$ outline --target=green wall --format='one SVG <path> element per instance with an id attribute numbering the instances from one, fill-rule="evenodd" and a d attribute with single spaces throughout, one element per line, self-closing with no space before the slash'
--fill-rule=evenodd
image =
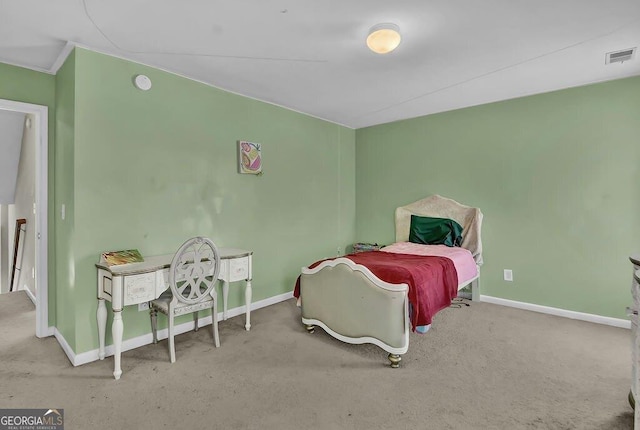
<path id="1" fill-rule="evenodd" d="M 479 207 L 485 213 L 482 234 L 485 264 L 482 268 L 481 294 L 564 309 L 626 319 L 625 308 L 630 302 L 631 267 L 627 256 L 640 250 L 640 194 L 637 189 L 640 181 L 640 77 L 626 79 L 495 103 L 361 129 L 356 131 L 356 188 L 357 240 L 388 243 L 394 240 L 394 208 L 436 193 L 466 204 Z M 503 269 L 513 269 L 514 282 L 502 281 Z"/>
<path id="2" fill-rule="evenodd" d="M 56 327 L 66 340 L 72 349 L 76 349 L 75 321 L 76 299 L 77 292 L 73 280 L 75 275 L 73 242 L 72 244 L 74 221 L 74 191 L 75 93 L 75 52 L 72 52 L 57 73 L 55 81 L 56 87 L 56 150 L 54 155 L 55 163 L 55 185 L 56 191 L 54 212 L 56 229 L 55 253 L 57 257 L 57 265 L 55 269 L 55 276 L 57 288 L 56 301 L 57 314 Z M 65 218 L 63 221 L 61 207 L 65 204 Z"/>
<path id="3" fill-rule="evenodd" d="M 97 349 L 96 307 L 96 263 L 102 251 L 136 248 L 144 255 L 172 254 L 187 238 L 197 235 L 210 236 L 218 246 L 246 248 L 253 251 L 253 300 L 257 301 L 291 291 L 302 266 L 323 257 L 334 255 L 355 239 L 355 131 L 282 108 L 236 95 L 156 69 L 77 48 L 69 66 L 75 69 L 73 139 L 65 142 L 72 146 L 56 167 L 73 166 L 71 174 L 62 174 L 66 182 L 60 202 L 67 205 L 67 226 L 63 230 L 70 245 L 64 258 L 58 257 L 57 271 L 70 275 L 63 290 L 73 292 L 73 304 L 69 309 L 75 317 L 75 353 Z M 263 144 L 264 174 L 260 176 L 237 174 L 236 140 L 250 140 Z M 150 332 L 148 313 L 126 308 L 124 339 Z M 230 289 L 229 308 L 244 305 L 244 286 L 235 283 Z M 133 76 L 141 73 L 149 75 L 153 88 L 145 93 L 132 85 Z M 110 326 L 108 322 L 107 339 L 110 343 Z"/>
<path id="4" fill-rule="evenodd" d="M 302 265 L 344 251 L 354 240 L 390 243 L 394 238 L 393 215 L 395 208 L 436 192 L 484 210 L 483 236 L 485 263 L 482 269 L 482 294 L 623 319 L 629 301 L 630 253 L 638 252 L 640 196 L 634 186 L 640 182 L 640 96 L 640 77 L 565 90 L 366 128 L 355 131 L 262 102 L 239 96 L 148 67 L 77 48 L 55 76 L 0 63 L 0 98 L 49 106 L 49 325 L 55 325 L 77 354 L 97 348 L 95 262 L 104 250 L 137 248 L 145 255 L 172 253 L 190 235 L 208 235 L 219 245 L 254 250 L 254 302 L 290 291 Z M 265 167 L 263 176 L 239 175 L 236 166 L 236 140 L 262 142 Z M 149 332 L 148 313 L 125 310 L 125 339 Z M 142 72 L 154 81 L 148 93 L 134 89 L 132 78 Z M 243 289 L 231 286 L 229 308 L 243 305 Z M 502 269 L 514 270 L 514 283 L 502 281 Z M 65 221 L 59 216 L 62 203 L 67 207 Z M 108 323 L 107 343 L 111 342 Z"/>
<path id="5" fill-rule="evenodd" d="M 56 321 L 56 294 L 55 273 L 52 269 L 55 265 L 55 225 L 52 221 L 54 212 L 54 159 L 55 145 L 54 141 L 55 123 L 55 77 L 48 74 L 6 64 L 0 62 L 0 98 L 19 102 L 48 106 L 48 142 L 49 146 L 48 181 L 48 265 L 49 269 L 48 278 L 48 326 L 54 326 Z"/>

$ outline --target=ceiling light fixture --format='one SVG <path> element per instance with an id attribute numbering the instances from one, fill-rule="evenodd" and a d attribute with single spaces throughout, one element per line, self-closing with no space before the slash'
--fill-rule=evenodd
<path id="1" fill-rule="evenodd" d="M 380 54 L 385 54 L 390 52 L 397 48 L 401 41 L 401 36 L 397 25 L 390 23 L 385 23 L 381 24 L 377 24 L 370 29 L 366 42 L 368 47 L 374 52 Z"/>

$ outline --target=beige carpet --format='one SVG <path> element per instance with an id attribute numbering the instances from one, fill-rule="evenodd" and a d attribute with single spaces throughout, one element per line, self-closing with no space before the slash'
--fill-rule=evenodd
<path id="1" fill-rule="evenodd" d="M 31 303 L 23 293 L 0 295 L 0 408 L 64 408 L 66 429 L 435 429 L 632 429 L 633 415 L 627 400 L 630 377 L 629 331 L 483 303 L 474 303 L 469 307 L 445 309 L 435 317 L 433 329 L 425 335 L 413 335 L 400 369 L 387 368 L 386 353 L 372 345 L 346 345 L 317 330 L 315 334 L 307 334 L 300 322 L 299 311 L 292 300 L 252 312 L 252 331 L 244 332 L 242 316 L 220 323 L 221 348 L 213 348 L 209 328 L 177 336 L 177 363 L 170 365 L 165 341 L 123 353 L 123 377 L 119 382 L 112 379 L 113 358 L 73 368 L 54 338 L 38 339 L 34 336 L 35 316 Z"/>

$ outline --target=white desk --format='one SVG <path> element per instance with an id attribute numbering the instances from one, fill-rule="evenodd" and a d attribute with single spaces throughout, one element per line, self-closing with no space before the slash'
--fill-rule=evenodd
<path id="1" fill-rule="evenodd" d="M 122 310 L 124 306 L 135 305 L 157 299 L 168 287 L 169 269 L 174 254 L 146 257 L 144 262 L 110 266 L 105 263 L 96 263 L 98 274 L 97 288 L 98 294 L 98 303 L 97 316 L 99 340 L 99 357 L 101 361 L 105 356 L 105 336 L 107 316 L 105 300 L 111 302 L 113 313 L 112 334 L 114 345 L 114 379 L 119 379 L 122 373 L 121 366 L 122 338 L 124 327 L 122 317 Z M 250 308 L 252 292 L 251 286 L 252 274 L 252 251 L 232 248 L 218 248 L 221 260 L 221 265 L 218 278 L 223 281 L 223 319 L 227 320 L 227 305 L 229 282 L 245 281 L 246 322 L 245 326 L 246 330 L 250 330 Z"/>

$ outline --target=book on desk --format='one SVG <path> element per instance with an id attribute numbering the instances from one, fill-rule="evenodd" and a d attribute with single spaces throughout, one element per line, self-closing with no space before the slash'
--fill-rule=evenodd
<path id="1" fill-rule="evenodd" d="M 112 266 L 124 264 L 133 263 L 143 262 L 144 260 L 140 252 L 136 249 L 129 249 L 131 250 L 111 251 L 102 253 L 100 262 L 104 263 L 108 266 Z"/>

